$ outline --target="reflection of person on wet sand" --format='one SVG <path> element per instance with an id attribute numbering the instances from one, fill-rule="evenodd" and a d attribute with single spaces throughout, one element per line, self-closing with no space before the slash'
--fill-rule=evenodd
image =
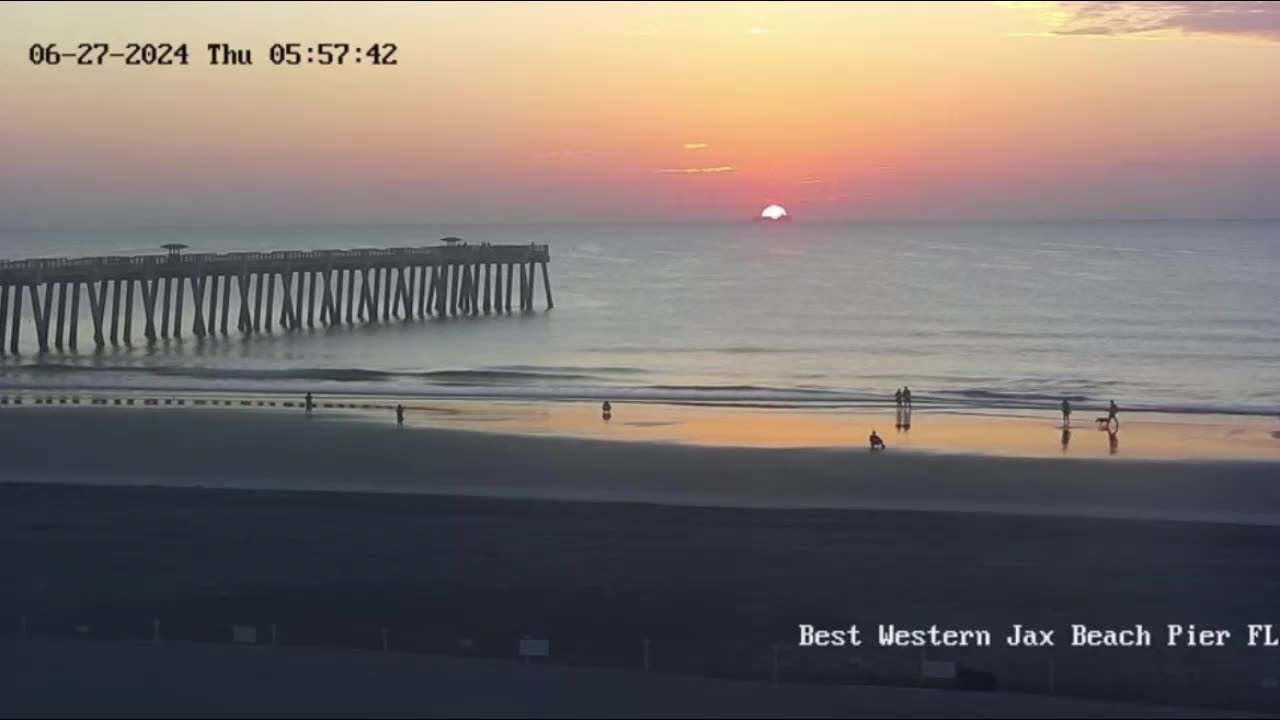
<path id="1" fill-rule="evenodd" d="M 885 444 L 878 434 L 877 434 L 873 428 L 869 438 L 870 444 L 870 449 L 873 451 L 877 451 L 885 449 Z"/>
<path id="2" fill-rule="evenodd" d="M 1061 435 L 1061 444 L 1063 452 L 1067 451 L 1070 442 L 1071 432 L 1068 427 L 1064 426 Z"/>
<path id="3" fill-rule="evenodd" d="M 1114 430 L 1108 430 L 1109 438 L 1109 451 L 1112 456 L 1118 453 L 1118 431 Z"/>

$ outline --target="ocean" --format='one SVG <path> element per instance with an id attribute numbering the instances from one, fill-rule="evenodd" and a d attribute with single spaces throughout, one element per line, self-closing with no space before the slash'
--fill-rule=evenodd
<path id="1" fill-rule="evenodd" d="M 1280 412 L 1280 221 L 1154 221 L 972 224 L 678 224 L 260 227 L 0 230 L 0 259 L 160 252 L 163 242 L 183 242 L 200 252 L 432 245 L 452 234 L 473 243 L 548 243 L 555 309 L 545 313 L 539 285 L 536 313 L 437 319 L 197 341 L 186 327 L 186 339 L 94 352 L 84 303 L 80 352 L 0 358 L 0 388 L 45 388 L 311 392 L 413 397 L 481 397 L 757 404 L 822 408 L 885 405 L 897 387 L 908 385 L 918 409 L 1055 409 L 1064 396 L 1084 410 L 1115 399 L 1125 410 L 1268 415 Z"/>

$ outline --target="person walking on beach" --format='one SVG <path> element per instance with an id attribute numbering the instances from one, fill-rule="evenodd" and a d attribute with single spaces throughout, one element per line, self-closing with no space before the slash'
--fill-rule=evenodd
<path id="1" fill-rule="evenodd" d="M 402 404 L 398 404 L 396 408 L 397 427 L 402 429 L 404 422 L 404 408 Z"/>
<path id="2" fill-rule="evenodd" d="M 1112 426 L 1113 422 L 1116 430 L 1118 431 L 1119 427 L 1118 413 L 1119 409 L 1114 399 L 1111 399 L 1109 407 L 1109 413 L 1107 419 L 1107 426 L 1109 430 Z"/>
<path id="3" fill-rule="evenodd" d="M 305 397 L 305 411 L 308 416 L 312 414 L 314 406 L 314 403 L 312 393 L 308 392 Z"/>
<path id="4" fill-rule="evenodd" d="M 897 408 L 901 409 L 903 406 L 903 390 L 900 388 L 895 391 L 895 403 Z"/>
<path id="5" fill-rule="evenodd" d="M 902 396 L 903 404 L 906 409 L 911 409 L 912 405 L 911 393 L 908 386 L 904 386 L 902 390 Z"/>
<path id="6" fill-rule="evenodd" d="M 1064 398 L 1061 404 L 1061 409 L 1064 429 L 1068 427 L 1070 423 L 1071 407 L 1068 399 Z"/>

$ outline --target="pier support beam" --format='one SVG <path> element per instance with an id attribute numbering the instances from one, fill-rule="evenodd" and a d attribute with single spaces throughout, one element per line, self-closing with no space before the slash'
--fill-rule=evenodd
<path id="1" fill-rule="evenodd" d="M 119 343 L 119 332 L 122 282 L 119 278 L 111 282 L 112 286 L 112 299 L 110 325 L 110 342 L 113 347 L 118 347 Z"/>
<path id="2" fill-rule="evenodd" d="M 237 278 L 237 284 L 240 298 L 237 326 L 238 331 L 244 334 L 251 334 L 253 329 L 251 308 L 252 296 L 250 287 L 251 277 L 243 268 Z"/>
<path id="3" fill-rule="evenodd" d="M 264 287 L 264 273 L 257 273 L 253 276 L 254 292 L 253 331 L 256 333 L 260 333 L 262 329 L 262 319 Z"/>
<path id="4" fill-rule="evenodd" d="M 485 314 L 489 314 L 492 309 L 492 265 L 489 263 L 485 263 L 484 268 L 485 272 L 484 277 L 483 302 L 483 310 Z"/>
<path id="5" fill-rule="evenodd" d="M 280 322 L 282 328 L 291 331 L 296 328 L 296 314 L 294 301 L 293 284 L 293 270 L 287 269 L 281 276 L 282 284 L 282 308 Z"/>
<path id="6" fill-rule="evenodd" d="M 58 292 L 56 316 L 56 326 L 54 340 L 54 345 L 57 350 L 61 351 L 64 347 L 64 339 L 67 293 L 67 282 L 58 282 Z"/>
<path id="7" fill-rule="evenodd" d="M 69 349 L 74 352 L 78 350 L 78 329 L 80 310 L 81 282 L 77 280 L 72 282 L 72 296 L 70 314 L 70 320 L 68 344 Z"/>
<path id="8" fill-rule="evenodd" d="M 174 338 L 181 338 L 184 313 L 184 299 L 186 278 L 183 276 L 178 276 L 175 283 L 174 314 L 171 333 Z"/>
<path id="9" fill-rule="evenodd" d="M 172 286 L 172 277 L 164 277 L 162 284 L 162 293 L 163 293 L 161 305 L 160 332 L 161 338 L 168 339 L 170 326 Z"/>
<path id="10" fill-rule="evenodd" d="M 218 311 L 219 283 L 219 275 L 213 274 L 208 277 L 210 299 L 207 326 L 207 331 L 210 336 L 215 336 L 217 333 Z"/>
<path id="11" fill-rule="evenodd" d="M 314 328 L 315 314 L 316 284 L 317 274 L 313 271 L 304 274 L 309 276 L 307 300 L 307 324 L 308 328 Z"/>
<path id="12" fill-rule="evenodd" d="M 507 275 L 505 304 L 505 310 L 509 312 L 512 308 L 512 297 L 514 273 L 514 263 L 507 263 Z"/>
<path id="13" fill-rule="evenodd" d="M 461 280 L 459 290 L 459 309 L 463 315 L 468 314 L 471 294 L 471 277 L 470 266 L 464 262 L 461 267 Z"/>
<path id="14" fill-rule="evenodd" d="M 198 338 L 204 338 L 206 334 L 205 311 L 205 293 L 207 281 L 207 276 L 198 269 L 192 278 L 193 310 L 193 323 L 192 332 Z"/>
<path id="15" fill-rule="evenodd" d="M 18 354 L 20 349 L 20 333 L 22 325 L 21 319 L 23 298 L 21 285 L 15 285 L 12 292 L 13 296 L 13 313 L 11 322 L 10 343 L 11 354 Z"/>
<path id="16" fill-rule="evenodd" d="M 89 282 L 89 293 L 94 326 L 94 342 L 96 348 L 101 349 L 105 346 L 104 321 L 107 287 L 110 281 L 103 279 Z"/>
<path id="17" fill-rule="evenodd" d="M 519 263 L 520 276 L 519 289 L 520 294 L 519 303 L 519 309 L 522 311 L 527 311 L 528 281 L 525 263 Z"/>
<path id="18" fill-rule="evenodd" d="M 352 325 L 354 321 L 353 318 L 356 272 L 354 269 L 348 269 L 342 272 L 348 277 L 346 282 L 345 313 L 346 325 Z"/>
<path id="19" fill-rule="evenodd" d="M 142 290 L 145 325 L 144 334 L 149 343 L 154 343 L 157 338 L 155 322 L 155 308 L 160 280 L 156 278 L 147 278 L 142 281 Z M 93 286 L 91 282 L 89 286 L 91 309 L 96 315 L 96 310 L 93 310 L 94 302 Z"/>
<path id="20" fill-rule="evenodd" d="M 548 270 L 546 262 L 540 263 L 544 287 L 546 306 L 548 310 L 552 309 L 554 305 Z"/>
<path id="21" fill-rule="evenodd" d="M 469 310 L 472 315 L 478 314 L 480 309 L 479 304 L 481 284 L 480 272 L 482 266 L 477 263 L 471 265 Z"/>
<path id="22" fill-rule="evenodd" d="M 388 267 L 381 270 L 383 275 L 382 320 L 387 321 L 391 320 L 392 300 L 392 269 Z"/>
<path id="23" fill-rule="evenodd" d="M 502 312 L 502 263 L 494 263 L 494 276 L 495 282 L 493 290 L 493 308 L 495 312 Z"/>
<path id="24" fill-rule="evenodd" d="M 296 285 L 293 309 L 294 313 L 293 317 L 294 323 L 290 329 L 299 330 L 302 328 L 303 320 L 303 302 L 304 298 L 306 274 L 300 271 L 295 274 Z"/>
<path id="25" fill-rule="evenodd" d="M 48 353 L 47 315 L 41 303 L 40 292 L 40 284 L 37 280 L 28 285 L 37 338 L 38 350 L 41 354 Z"/>
<path id="26" fill-rule="evenodd" d="M 347 270 L 339 269 L 336 273 L 336 282 L 334 294 L 334 316 L 331 323 L 340 327 L 343 323 L 343 295 L 345 288 L 345 278 L 347 274 Z"/>
<path id="27" fill-rule="evenodd" d="M 222 275 L 222 301 L 220 323 L 220 331 L 223 336 L 229 335 L 229 318 L 232 292 L 231 287 L 232 276 L 230 274 Z"/>
<path id="28" fill-rule="evenodd" d="M 131 278 L 126 280 L 124 327 L 124 341 L 126 345 L 132 345 L 133 320 L 134 310 L 134 292 L 135 279 Z"/>
<path id="29" fill-rule="evenodd" d="M 439 273 L 439 266 L 433 265 L 428 268 L 430 275 L 426 303 L 425 302 L 427 315 L 433 315 L 436 311 L 437 288 Z"/>
<path id="30" fill-rule="evenodd" d="M 276 292 L 276 272 L 271 272 L 267 274 L 267 299 L 265 325 L 266 332 L 271 333 L 273 330 L 273 322 Z"/>
<path id="31" fill-rule="evenodd" d="M 9 286 L 0 285 L 0 356 L 6 355 L 7 351 L 6 339 L 8 331 Z"/>
<path id="32" fill-rule="evenodd" d="M 450 305 L 450 314 L 456 316 L 458 311 L 459 291 L 459 284 L 460 266 L 453 263 L 450 267 L 451 272 Z"/>

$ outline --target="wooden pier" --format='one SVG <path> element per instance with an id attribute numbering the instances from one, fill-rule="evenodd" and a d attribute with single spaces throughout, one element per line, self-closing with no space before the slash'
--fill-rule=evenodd
<path id="1" fill-rule="evenodd" d="M 133 344 L 136 319 L 146 342 L 182 337 L 185 318 L 190 318 L 190 333 L 199 339 L 232 331 L 245 335 L 274 331 L 274 321 L 284 331 L 423 318 L 534 310 L 537 280 L 541 274 L 546 309 L 554 307 L 548 272 L 548 245 L 472 245 L 458 242 L 439 246 L 381 249 L 259 252 L 212 254 L 184 254 L 180 245 L 166 246 L 168 254 L 70 259 L 36 259 L 0 262 L 0 354 L 18 354 L 22 348 L 25 304 L 34 327 L 33 345 L 40 353 L 78 349 L 82 302 L 86 305 L 96 348 Z"/>

